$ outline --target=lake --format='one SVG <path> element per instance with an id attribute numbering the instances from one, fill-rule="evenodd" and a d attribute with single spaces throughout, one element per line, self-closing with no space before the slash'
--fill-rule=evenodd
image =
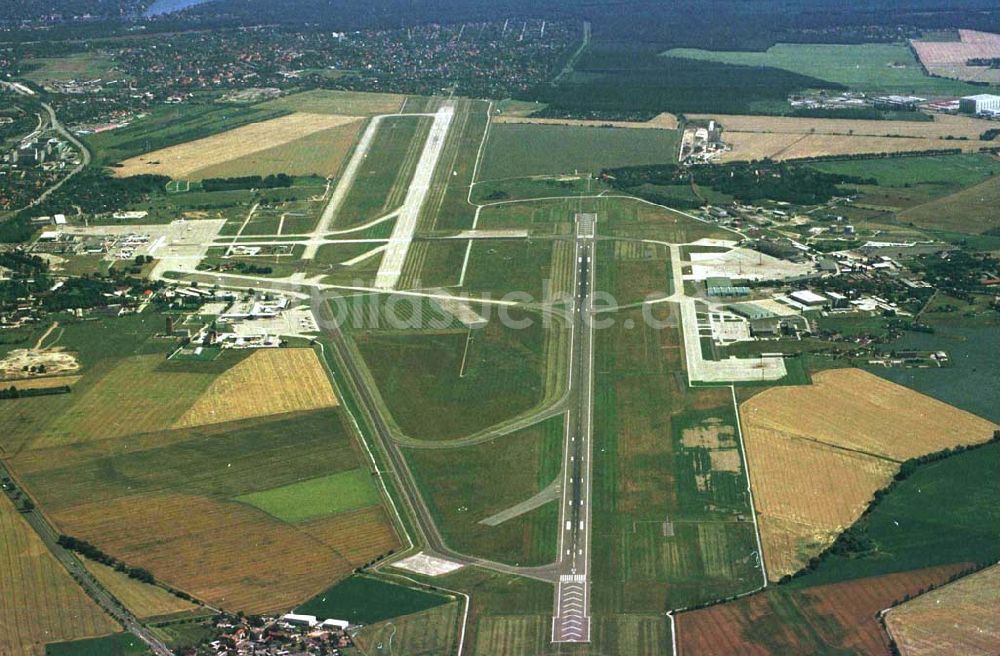
<path id="1" fill-rule="evenodd" d="M 177 11 L 192 6 L 205 3 L 211 0 L 155 0 L 151 6 L 145 11 L 144 16 L 151 17 L 165 14 Z"/>

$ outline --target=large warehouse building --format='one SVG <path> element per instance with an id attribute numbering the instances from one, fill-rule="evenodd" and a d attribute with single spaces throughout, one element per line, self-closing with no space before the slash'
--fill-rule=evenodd
<path id="1" fill-rule="evenodd" d="M 961 98 L 959 102 L 959 112 L 966 114 L 995 113 L 1000 113 L 1000 96 L 988 94 L 980 94 Z"/>

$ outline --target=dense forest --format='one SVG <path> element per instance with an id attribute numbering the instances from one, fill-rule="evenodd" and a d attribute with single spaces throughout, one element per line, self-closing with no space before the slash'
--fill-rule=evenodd
<path id="1" fill-rule="evenodd" d="M 700 186 L 709 187 L 743 202 L 751 202 L 767 199 L 806 205 L 825 202 L 837 195 L 847 194 L 837 185 L 846 184 L 877 184 L 876 180 L 838 174 L 825 173 L 809 167 L 769 161 L 698 166 L 686 169 L 674 164 L 625 167 L 602 171 L 601 176 L 615 188 L 658 202 L 659 198 L 649 197 L 651 192 L 655 195 L 658 188 L 693 182 Z"/>

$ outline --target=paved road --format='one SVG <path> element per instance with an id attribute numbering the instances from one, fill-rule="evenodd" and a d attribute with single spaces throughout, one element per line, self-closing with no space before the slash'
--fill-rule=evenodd
<path id="1" fill-rule="evenodd" d="M 560 536 L 559 577 L 556 588 L 552 634 L 552 642 L 590 642 L 590 586 L 591 476 L 593 361 L 592 306 L 591 297 L 594 275 L 594 215 L 577 215 L 577 257 L 575 311 L 571 359 L 570 408 L 566 415 L 565 429 L 566 435 L 563 474 L 563 497 L 560 512 Z"/>
<path id="2" fill-rule="evenodd" d="M 64 548 L 57 543 L 59 534 L 37 509 L 21 514 L 38 535 L 46 547 L 77 581 L 89 596 L 106 612 L 131 633 L 147 644 L 156 656 L 173 656 L 173 652 L 157 639 L 115 598 L 102 587 L 97 582 L 86 569 L 75 553 Z M 6 465 L 0 462 L 0 476 L 12 478 Z"/>

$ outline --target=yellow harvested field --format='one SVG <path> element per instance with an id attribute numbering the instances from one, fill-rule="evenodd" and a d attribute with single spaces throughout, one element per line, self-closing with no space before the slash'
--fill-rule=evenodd
<path id="1" fill-rule="evenodd" d="M 888 483 L 904 459 L 963 444 L 981 443 L 991 438 L 995 424 L 859 369 L 840 369 L 817 373 L 811 386 L 773 387 L 750 398 L 740 409 L 747 459 L 759 520 L 764 553 L 769 576 L 774 580 L 799 569 L 861 515 L 875 491 Z"/>
<path id="2" fill-rule="evenodd" d="M 208 137 L 158 150 L 125 160 L 120 167 L 113 168 L 116 176 L 123 177 L 141 174 L 161 174 L 177 179 L 192 179 L 197 171 L 235 160 L 291 142 L 324 130 L 361 121 L 361 117 L 340 115 L 299 112 L 286 116 L 244 126 Z"/>
<path id="3" fill-rule="evenodd" d="M 247 156 L 198 169 L 191 174 L 191 179 L 198 179 L 273 174 L 334 176 L 338 173 L 356 141 L 364 122 L 360 119 L 349 123 L 317 132 L 301 138 L 270 148 L 252 153 Z"/>
<path id="4" fill-rule="evenodd" d="M 989 121 L 964 116 L 935 115 L 934 121 L 889 121 L 729 115 L 692 115 L 691 119 L 715 119 L 724 127 L 723 140 L 733 148 L 722 155 L 722 161 L 729 161 L 768 158 L 777 159 L 793 159 L 816 156 L 919 151 L 959 148 L 967 152 L 977 151 L 983 147 L 993 147 L 996 143 L 979 140 L 980 134 L 991 127 Z"/>
<path id="5" fill-rule="evenodd" d="M 643 122 L 627 121 L 612 121 L 551 118 L 536 118 L 524 116 L 498 115 L 493 118 L 494 122 L 504 124 L 523 124 L 556 125 L 593 127 L 609 127 L 647 129 L 664 129 L 673 130 L 678 128 L 678 121 L 675 115 L 668 113 L 662 113 L 647 121 Z"/>
<path id="6" fill-rule="evenodd" d="M 885 616 L 886 625 L 902 656 L 943 656 L 957 654 L 965 656 L 996 656 L 1000 642 L 1000 565 L 995 565 L 923 594 L 892 609 Z"/>
<path id="7" fill-rule="evenodd" d="M 0 653 L 22 656 L 45 656 L 45 643 L 99 636 L 120 630 L 118 625 L 92 601 L 47 550 L 41 541 L 5 495 L 0 496 L 0 589 Z"/>
<path id="8" fill-rule="evenodd" d="M 745 426 L 745 445 L 767 569 L 772 581 L 797 571 L 814 555 L 831 543 L 838 533 L 854 522 L 871 500 L 873 492 L 887 484 L 897 469 L 895 463 L 883 459 L 843 450 L 756 427 Z"/>
<path id="9" fill-rule="evenodd" d="M 309 348 L 260 349 L 218 377 L 182 416 L 173 424 L 174 429 L 284 413 L 320 409 L 339 405 L 317 354 Z"/>
<path id="10" fill-rule="evenodd" d="M 84 565 L 100 584 L 120 601 L 140 619 L 188 613 L 200 609 L 197 605 L 184 600 L 157 586 L 144 583 L 103 564 L 83 558 Z"/>
<path id="11" fill-rule="evenodd" d="M 813 385 L 773 387 L 753 397 L 741 407 L 743 426 L 756 430 L 764 429 L 898 461 L 963 444 L 976 444 L 989 440 L 997 425 L 982 418 L 859 369 L 839 369 L 820 372 L 815 376 Z"/>

